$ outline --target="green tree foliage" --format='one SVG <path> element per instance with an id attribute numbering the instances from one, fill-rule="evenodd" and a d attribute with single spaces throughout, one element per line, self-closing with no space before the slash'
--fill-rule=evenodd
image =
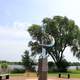
<path id="1" fill-rule="evenodd" d="M 8 68 L 8 64 L 6 63 L 1 63 L 1 68 L 3 69 L 7 69 Z"/>
<path id="2" fill-rule="evenodd" d="M 6 73 L 8 70 L 8 64 L 6 63 L 1 63 L 0 67 L 1 65 L 1 73 Z"/>
<path id="3" fill-rule="evenodd" d="M 32 59 L 30 58 L 29 53 L 27 50 L 24 52 L 24 55 L 22 55 L 22 63 L 24 66 L 26 70 L 32 70 L 32 68 L 33 70 L 32 65 L 34 65 L 34 63 Z"/>
<path id="4" fill-rule="evenodd" d="M 78 62 L 69 62 L 70 66 L 80 66 L 80 63 Z"/>
<path id="5" fill-rule="evenodd" d="M 71 47 L 71 51 L 73 51 L 73 55 L 76 55 L 79 59 L 80 55 L 80 48 L 79 50 L 80 44 L 80 36 L 79 38 L 80 34 L 80 30 L 78 26 L 76 25 L 74 21 L 69 19 L 66 17 L 59 16 L 55 16 L 52 18 L 47 18 L 43 19 L 43 22 L 42 20 L 45 30 L 46 33 L 44 34 L 42 33 L 41 28 L 43 26 L 39 25 L 33 25 L 29 27 L 28 31 L 30 34 L 33 40 L 35 40 L 34 42 L 30 41 L 29 43 L 29 47 L 30 46 L 32 51 L 32 55 L 35 55 L 41 53 L 42 49 L 41 51 L 42 47 L 37 43 L 41 43 L 42 37 L 43 35 L 45 39 L 46 37 L 45 41 L 47 40 L 50 44 L 49 35 L 50 35 L 54 37 L 55 41 L 55 43 L 53 47 L 49 48 L 45 48 L 47 52 L 53 59 L 59 71 L 63 70 L 67 67 L 64 67 L 63 63 L 66 62 L 64 63 L 68 62 L 64 59 L 64 57 L 63 53 L 67 46 L 68 48 L 68 46 Z M 46 29 L 45 27 L 46 25 Z"/>
<path id="6" fill-rule="evenodd" d="M 51 60 L 49 63 L 48 61 L 48 72 L 53 72 L 55 69 L 55 62 L 54 64 Z"/>
<path id="7" fill-rule="evenodd" d="M 62 72 L 66 72 L 68 67 L 70 65 L 65 59 L 63 60 L 59 63 L 56 64 L 62 66 L 59 68 L 56 67 L 55 63 L 51 62 L 48 62 L 48 71 L 51 72 L 58 72 L 58 71 Z"/>
<path id="8" fill-rule="evenodd" d="M 22 62 L 11 62 L 3 60 L 0 60 L 0 64 L 3 63 L 7 63 L 8 65 L 12 65 L 13 63 L 13 65 L 17 64 L 18 65 L 22 65 Z"/>

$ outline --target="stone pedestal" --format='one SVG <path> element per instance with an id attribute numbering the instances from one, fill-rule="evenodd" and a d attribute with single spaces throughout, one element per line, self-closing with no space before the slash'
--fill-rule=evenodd
<path id="1" fill-rule="evenodd" d="M 41 58 L 39 59 L 38 70 L 38 78 L 39 76 L 38 80 L 47 80 L 47 78 L 48 66 L 47 57 L 45 58 Z"/>

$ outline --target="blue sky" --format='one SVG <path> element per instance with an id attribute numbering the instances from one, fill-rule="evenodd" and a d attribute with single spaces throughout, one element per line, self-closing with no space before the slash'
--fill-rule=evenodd
<path id="1" fill-rule="evenodd" d="M 0 0 L 0 60 L 18 61 L 22 60 L 21 59 L 21 56 L 25 50 L 26 49 L 28 48 L 27 45 L 30 39 L 31 39 L 27 31 L 25 30 L 32 24 L 41 24 L 42 19 L 46 17 L 52 17 L 56 15 L 66 16 L 70 19 L 76 20 L 75 21 L 78 26 L 80 26 L 80 0 Z M 77 59 L 76 58 L 72 58 L 72 54 L 66 54 L 66 58 L 70 60 L 71 61 L 77 61 Z M 69 48 L 67 48 L 65 52 L 66 53 L 70 53 Z"/>

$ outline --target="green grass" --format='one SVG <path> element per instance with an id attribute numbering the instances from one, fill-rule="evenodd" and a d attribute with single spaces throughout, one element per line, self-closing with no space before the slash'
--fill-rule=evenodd
<path id="1" fill-rule="evenodd" d="M 21 73 L 18 73 L 12 74 L 11 72 L 10 76 L 23 76 L 25 74 Z"/>
<path id="2" fill-rule="evenodd" d="M 70 70 L 66 73 L 61 73 L 61 76 L 66 78 L 67 76 L 68 78 L 68 73 L 69 73 L 71 78 L 80 78 L 80 70 Z M 51 77 L 58 77 L 59 73 L 48 73 L 48 76 Z"/>
<path id="3" fill-rule="evenodd" d="M 68 73 L 69 73 L 71 78 L 80 78 L 80 70 L 70 70 L 66 73 L 61 73 L 61 76 L 67 78 L 68 77 Z M 48 73 L 48 77 L 58 77 L 59 73 L 54 73 L 56 72 L 52 73 Z M 10 76 L 24 76 L 24 74 L 27 75 L 24 73 L 16 73 L 14 74 L 10 74 Z M 30 73 L 31 76 L 35 76 L 37 74 L 35 73 Z"/>
<path id="4" fill-rule="evenodd" d="M 48 77 L 58 77 L 59 75 L 59 73 L 50 73 L 49 72 Z M 70 73 L 70 77 L 73 78 L 80 78 L 80 74 L 74 74 Z M 67 78 L 68 77 L 68 73 L 61 73 L 61 77 L 63 77 Z"/>
<path id="5" fill-rule="evenodd" d="M 71 78 L 80 78 L 80 74 L 70 74 Z"/>
<path id="6" fill-rule="evenodd" d="M 70 70 L 67 72 L 75 74 L 80 74 L 80 70 Z"/>

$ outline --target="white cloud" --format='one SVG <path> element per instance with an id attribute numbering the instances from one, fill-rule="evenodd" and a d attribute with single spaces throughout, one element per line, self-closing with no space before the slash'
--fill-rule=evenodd
<path id="1" fill-rule="evenodd" d="M 65 53 L 63 53 L 66 60 L 70 62 L 80 62 L 77 57 L 73 56 L 73 52 L 72 54 L 71 49 L 70 47 L 67 47 L 64 52 Z"/>
<path id="2" fill-rule="evenodd" d="M 25 23 L 17 22 L 19 23 L 14 23 L 13 26 L 0 26 L 0 59 L 4 60 L 17 61 L 21 60 L 21 53 L 22 55 L 24 51 L 28 48 L 27 45 L 30 39 L 31 39 L 28 32 L 27 33 L 27 29 L 29 25 L 30 24 Z"/>

